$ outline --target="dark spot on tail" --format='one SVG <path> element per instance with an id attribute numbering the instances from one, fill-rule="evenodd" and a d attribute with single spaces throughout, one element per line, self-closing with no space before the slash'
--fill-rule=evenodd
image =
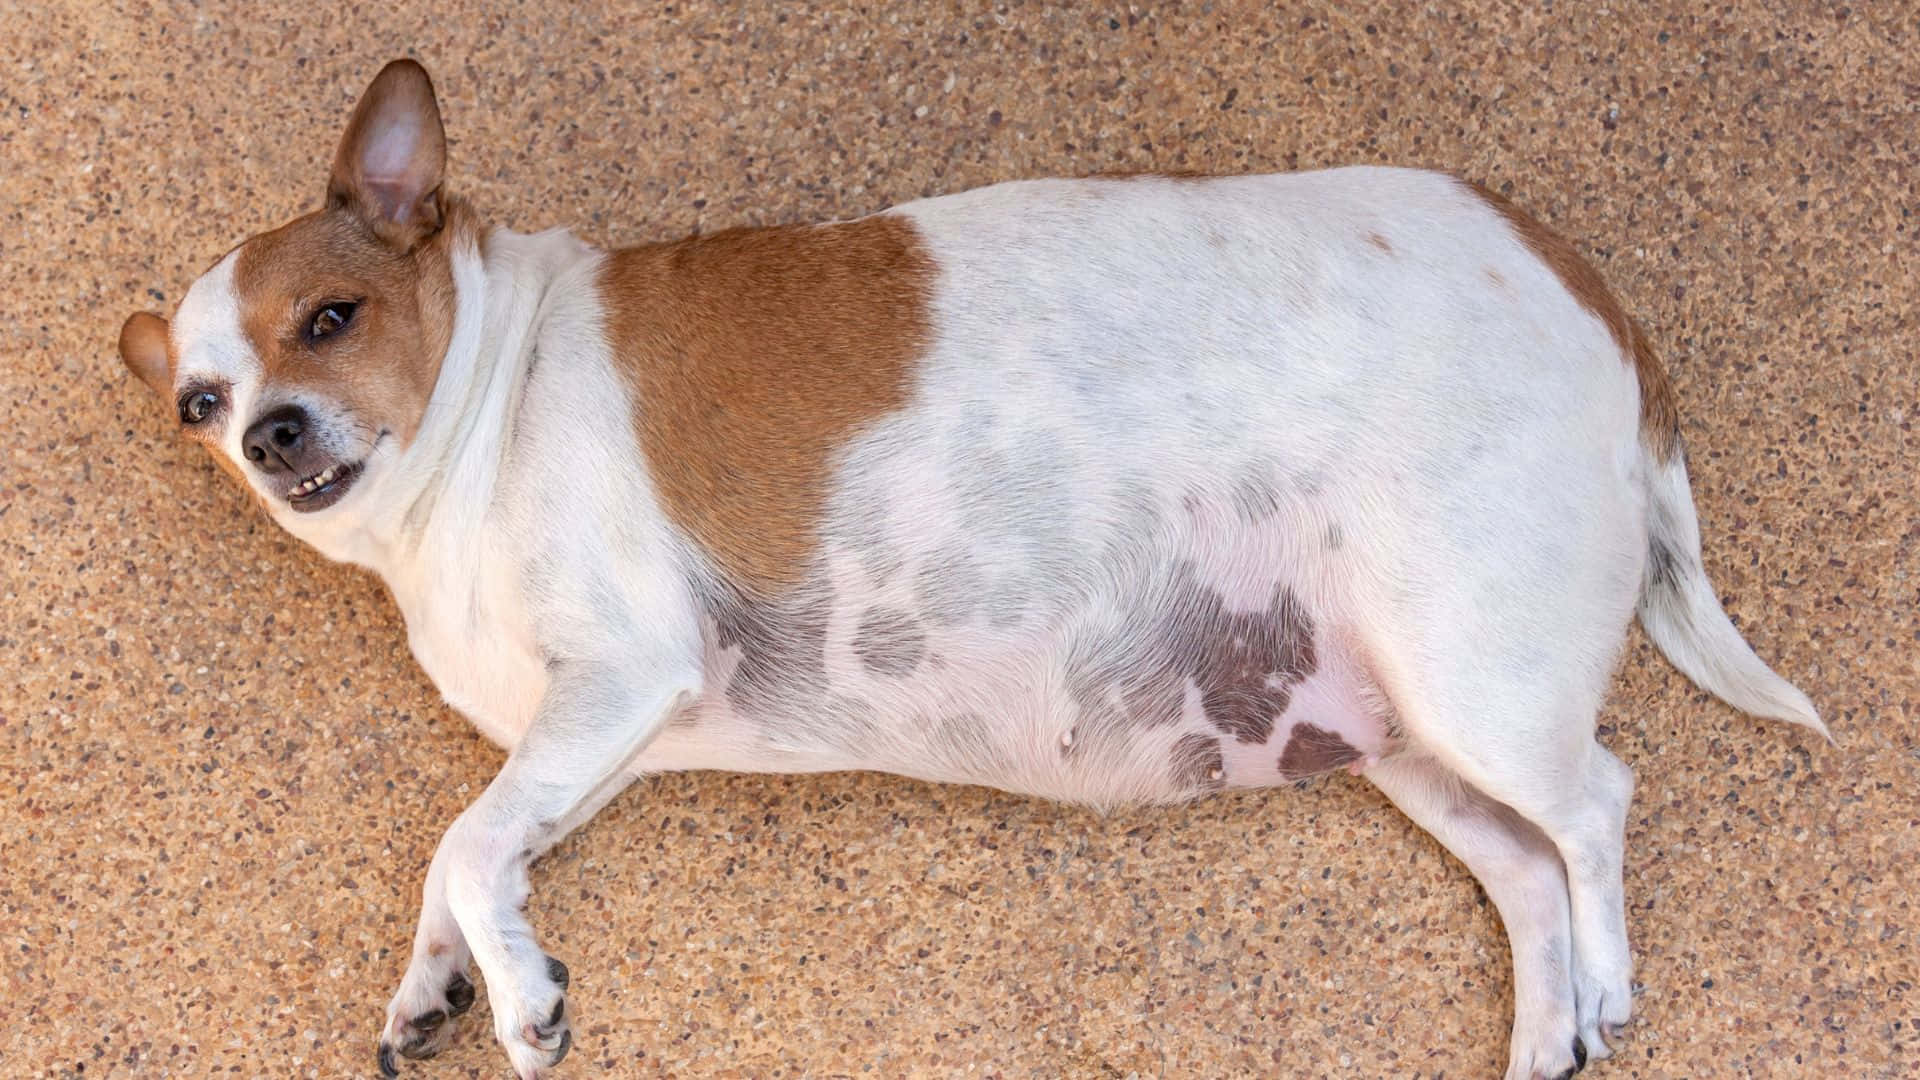
<path id="1" fill-rule="evenodd" d="M 1649 540 L 1649 559 L 1647 569 L 1647 585 L 1650 590 L 1673 591 L 1678 587 L 1680 565 L 1678 557 L 1665 541 L 1656 536 Z"/>
<path id="2" fill-rule="evenodd" d="M 1342 767 L 1360 759 L 1362 755 L 1339 734 L 1307 723 L 1300 723 L 1293 727 L 1278 763 L 1279 772 L 1286 780 L 1299 780 Z"/>

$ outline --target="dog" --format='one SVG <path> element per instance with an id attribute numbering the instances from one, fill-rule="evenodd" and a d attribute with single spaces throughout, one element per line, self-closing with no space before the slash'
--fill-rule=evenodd
<path id="1" fill-rule="evenodd" d="M 1646 335 L 1572 246 L 1499 194 L 1441 173 L 1378 167 L 1221 178 L 1140 176 L 1007 182 L 843 222 L 750 229 L 610 251 L 556 230 L 529 236 L 488 226 L 445 185 L 445 133 L 428 73 L 404 59 L 380 71 L 346 123 L 319 210 L 243 242 L 196 279 L 171 320 L 138 312 L 121 329 L 120 356 L 279 524 L 326 555 L 379 573 L 405 615 L 411 651 L 450 704 L 511 753 L 495 780 L 447 829 L 428 870 L 410 964 L 386 1012 L 378 1068 L 434 1054 L 475 997 L 470 965 L 483 969 L 495 1033 L 520 1077 L 546 1076 L 571 1046 L 567 967 L 543 952 L 523 914 L 531 863 L 638 777 L 669 770 L 876 770 L 1108 807 L 1284 784 L 1343 769 L 1367 778 L 1477 876 L 1505 923 L 1514 962 L 1511 1080 L 1566 1076 L 1619 1039 L 1632 1007 L 1622 870 L 1631 770 L 1595 741 L 1596 718 L 1633 616 L 1683 674 L 1740 710 L 1826 732 L 1810 700 L 1759 660 L 1727 618 L 1704 571 L 1673 391 Z"/>

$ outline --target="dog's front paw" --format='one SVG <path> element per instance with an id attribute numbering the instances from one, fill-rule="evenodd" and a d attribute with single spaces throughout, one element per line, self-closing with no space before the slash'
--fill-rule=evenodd
<path id="1" fill-rule="evenodd" d="M 466 973 L 436 957 L 414 961 L 387 1011 L 387 1019 L 380 1041 L 377 1060 L 382 1076 L 390 1079 L 399 1075 L 395 1054 L 416 1060 L 431 1057 L 444 1048 L 453 1027 L 452 1020 L 468 1011 L 474 1004 L 475 988 Z"/>
<path id="2" fill-rule="evenodd" d="M 489 992 L 495 1015 L 495 1033 L 506 1052 L 520 1080 L 544 1080 L 550 1070 L 564 1059 L 572 1045 L 571 1027 L 564 996 L 570 973 L 560 960 L 541 953 L 537 969 L 521 973 L 521 977 L 507 987 L 489 981 Z"/>

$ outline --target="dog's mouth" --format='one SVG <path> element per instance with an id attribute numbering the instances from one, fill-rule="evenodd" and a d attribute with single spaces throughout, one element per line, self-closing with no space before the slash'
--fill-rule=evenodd
<path id="1" fill-rule="evenodd" d="M 294 510 L 302 512 L 314 512 L 327 508 L 343 497 L 357 479 L 363 468 L 362 463 L 340 463 L 331 466 L 296 483 L 286 494 L 287 501 Z"/>

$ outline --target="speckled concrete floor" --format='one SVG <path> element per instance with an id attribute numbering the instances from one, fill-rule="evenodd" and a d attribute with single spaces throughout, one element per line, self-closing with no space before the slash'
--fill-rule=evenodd
<path id="1" fill-rule="evenodd" d="M 1636 635 L 1601 731 L 1639 773 L 1627 868 L 1642 1017 L 1606 1076 L 1909 1076 L 1920 1053 L 1913 891 L 1920 862 L 1916 476 L 1915 176 L 1920 175 L 1920 23 L 1912 3 L 1805 5 L 1358 4 L 1047 7 L 1009 2 L 975 17 L 916 3 L 780 11 L 699 0 L 621 14 L 592 5 L 251 4 L 237 9 L 0 0 L 0 259 L 9 296 L 0 344 L 0 1076 L 336 1076 L 368 1073 L 380 1012 L 402 969 L 421 874 L 439 833 L 500 759 L 438 704 L 377 581 L 322 561 L 268 525 L 118 368 L 113 336 L 129 309 L 169 306 L 208 259 L 314 202 L 345 109 L 384 59 L 415 54 L 439 77 L 459 187 L 498 220 L 529 228 L 569 222 L 605 242 L 864 211 L 1010 177 L 1152 168 L 1245 171 L 1373 161 L 1443 166 L 1509 189 L 1589 251 L 1668 355 L 1684 408 L 1711 574 L 1755 644 L 1821 702 L 1841 741 L 1830 748 L 1735 715 L 1686 685 Z M 1365 785 L 1351 780 L 1104 818 L 1003 795 L 860 775 L 793 779 L 695 775 L 637 787 L 540 865 L 533 915 L 574 972 L 575 1075 L 1479 1076 L 1501 1062 L 1511 991 L 1503 937 L 1477 886 Z M 426 1076 L 498 1076 L 482 1008 Z"/>

